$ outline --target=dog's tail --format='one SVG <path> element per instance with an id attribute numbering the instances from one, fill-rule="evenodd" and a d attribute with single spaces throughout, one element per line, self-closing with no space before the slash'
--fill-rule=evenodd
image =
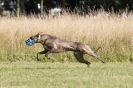
<path id="1" fill-rule="evenodd" d="M 99 47 L 94 51 L 95 55 L 98 51 L 99 49 L 100 51 L 101 47 Z M 99 60 L 103 63 L 106 63 L 98 57 L 95 58 Z"/>
<path id="2" fill-rule="evenodd" d="M 101 47 L 97 48 L 95 51 L 90 48 L 89 46 L 84 46 L 86 47 L 85 50 L 89 56 L 90 54 L 91 56 L 96 58 L 96 59 L 101 61 L 102 63 L 106 63 L 95 53 L 97 53 L 100 48 L 101 50 Z"/>
<path id="3" fill-rule="evenodd" d="M 98 52 L 99 49 L 100 51 L 101 47 L 99 47 L 93 52 L 96 53 Z"/>

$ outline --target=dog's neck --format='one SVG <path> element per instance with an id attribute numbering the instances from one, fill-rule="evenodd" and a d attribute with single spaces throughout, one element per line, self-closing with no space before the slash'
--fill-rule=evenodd
<path id="1" fill-rule="evenodd" d="M 38 43 L 42 43 L 40 44 L 45 45 L 46 41 L 52 39 L 57 39 L 55 38 L 57 37 L 53 36 L 47 34 L 43 34 L 38 36 L 38 41 L 39 39 Z"/>

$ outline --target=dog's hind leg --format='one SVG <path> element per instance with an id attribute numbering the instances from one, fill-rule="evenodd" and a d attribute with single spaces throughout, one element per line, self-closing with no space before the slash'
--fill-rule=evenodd
<path id="1" fill-rule="evenodd" d="M 74 52 L 74 55 L 78 62 L 79 61 L 81 63 L 83 63 L 87 65 L 89 68 L 89 66 L 91 63 L 85 60 L 83 56 L 83 53 L 79 52 Z"/>

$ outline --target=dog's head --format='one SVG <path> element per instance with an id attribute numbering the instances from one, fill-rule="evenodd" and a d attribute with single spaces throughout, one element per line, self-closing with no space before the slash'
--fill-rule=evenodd
<path id="1" fill-rule="evenodd" d="M 39 43 L 39 40 L 40 42 L 42 32 L 41 32 L 37 34 L 32 36 L 25 41 L 26 45 L 31 46 L 35 44 L 35 43 Z"/>

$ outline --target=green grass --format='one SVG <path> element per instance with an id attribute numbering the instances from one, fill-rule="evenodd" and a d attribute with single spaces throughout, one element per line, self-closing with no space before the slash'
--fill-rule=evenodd
<path id="1" fill-rule="evenodd" d="M 0 65 L 0 88 L 132 88 L 133 86 L 133 64 L 131 63 L 108 63 L 104 64 L 100 63 L 92 63 L 89 69 L 88 67 L 87 69 L 86 65 L 78 63 L 61 63 L 57 62 L 53 63 L 47 62 L 46 63 L 31 61 L 33 62 L 12 62 L 14 63 L 6 62 L 1 62 Z"/>

